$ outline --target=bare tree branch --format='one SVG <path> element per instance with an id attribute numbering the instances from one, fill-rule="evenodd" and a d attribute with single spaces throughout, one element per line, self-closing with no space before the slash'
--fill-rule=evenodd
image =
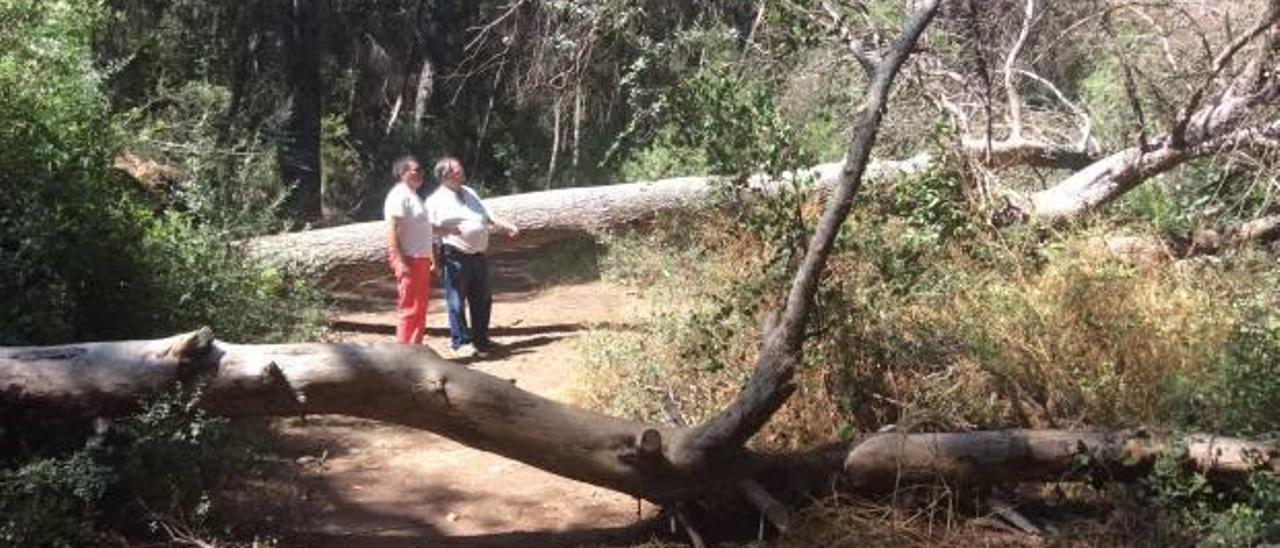
<path id="1" fill-rule="evenodd" d="M 1280 3 L 1273 1 L 1265 14 L 1246 32 L 1238 36 L 1214 58 L 1210 71 L 1190 95 L 1175 117 L 1170 132 L 1170 146 L 1179 147 L 1186 145 L 1186 130 L 1206 94 L 1229 64 L 1232 58 L 1246 45 L 1273 25 L 1280 17 Z"/>
<path id="2" fill-rule="evenodd" d="M 927 0 L 892 44 L 875 70 L 864 99 L 856 114 L 849 146 L 837 187 L 817 225 L 776 325 L 765 334 L 753 376 L 732 403 L 693 432 L 693 445 L 708 451 L 741 446 L 763 426 L 795 389 L 791 380 L 803 341 L 803 334 L 809 318 L 809 310 L 834 241 L 860 187 L 894 78 L 914 48 L 915 43 L 936 14 L 940 0 Z"/>
<path id="3" fill-rule="evenodd" d="M 1017 88 L 1016 72 L 1013 66 L 1018 56 L 1025 44 L 1035 19 L 1036 5 L 1034 0 L 1026 0 L 1023 21 L 1019 35 L 1006 57 L 1004 65 L 1004 81 L 1007 97 L 1009 103 L 1010 139 L 1016 141 L 1022 138 L 1021 98 Z"/>
<path id="4" fill-rule="evenodd" d="M 824 1 L 822 7 L 825 14 L 831 21 L 827 28 L 838 36 L 869 77 L 873 75 L 880 59 L 873 54 L 865 50 L 860 39 L 846 26 L 844 17 L 828 3 Z"/>

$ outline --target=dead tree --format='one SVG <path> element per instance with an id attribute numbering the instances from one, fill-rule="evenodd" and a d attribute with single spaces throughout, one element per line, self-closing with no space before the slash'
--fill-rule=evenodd
<path id="1" fill-rule="evenodd" d="M 994 173 L 987 173 L 993 193 L 1006 200 L 1018 220 L 1034 219 L 1054 224 L 1080 220 L 1148 180 L 1196 158 L 1239 151 L 1275 150 L 1280 143 L 1280 113 L 1275 108 L 1280 96 L 1276 51 L 1280 41 L 1280 1 L 1272 0 L 1247 29 L 1225 37 L 1225 43 L 1212 52 L 1211 39 L 1196 27 L 1204 66 L 1192 66 L 1196 59 L 1178 59 L 1169 44 L 1168 33 L 1146 10 L 1154 7 L 1118 1 L 1067 25 L 1067 29 L 1050 43 L 1078 41 L 1080 29 L 1099 20 L 1126 15 L 1158 29 L 1169 72 L 1185 82 L 1185 90 L 1173 85 L 1157 98 L 1172 103 L 1164 131 L 1151 133 L 1157 117 L 1145 111 L 1132 78 L 1139 70 L 1118 51 L 1111 52 L 1124 70 L 1128 100 L 1138 124 L 1133 144 L 1120 150 L 1103 151 L 1092 135 L 1094 124 L 1088 111 L 1047 79 L 1037 74 L 1025 59 L 1028 40 L 1035 35 L 1045 7 L 1039 0 L 1024 0 L 1018 29 L 993 75 L 986 73 L 987 63 L 980 52 L 971 52 L 981 80 L 995 87 L 996 75 L 1003 93 L 973 88 L 974 74 L 955 69 L 955 62 L 932 55 L 923 55 L 918 65 L 933 101 L 953 119 L 959 131 L 958 147 L 983 171 L 1019 166 L 1072 170 L 1071 174 L 1042 190 L 1027 193 L 1000 186 Z M 978 14 L 959 10 L 952 26 L 972 29 L 960 42 L 975 43 L 978 23 L 963 21 Z M 1022 95 L 1028 86 L 1040 87 L 1055 102 L 1030 108 Z M 1058 138 L 1074 131 L 1079 136 L 1070 144 Z M 1069 119 L 1078 122 L 1072 131 L 1058 127 Z M 1184 8 L 1170 6 L 1184 17 L 1194 17 Z M 1242 63 L 1237 58 L 1251 50 L 1251 57 Z M 1241 228 L 1240 233 L 1254 234 L 1253 229 Z M 1257 224 L 1274 223 L 1262 218 Z M 1026 123 L 1032 116 L 1037 124 Z"/>

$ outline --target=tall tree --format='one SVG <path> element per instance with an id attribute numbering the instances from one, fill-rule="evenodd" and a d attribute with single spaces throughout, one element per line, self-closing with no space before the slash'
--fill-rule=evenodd
<path id="1" fill-rule="evenodd" d="M 290 0 L 284 7 L 282 37 L 285 85 L 289 95 L 289 111 L 285 137 L 280 146 L 280 158 L 281 172 L 284 182 L 292 187 L 285 205 L 298 220 L 318 219 L 321 212 L 321 172 L 320 161 L 321 119 L 318 29 L 319 21 L 313 0 Z"/>

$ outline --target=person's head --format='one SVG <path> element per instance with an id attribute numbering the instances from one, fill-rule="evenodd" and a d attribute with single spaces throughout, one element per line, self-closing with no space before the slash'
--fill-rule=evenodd
<path id="1" fill-rule="evenodd" d="M 392 168 L 392 172 L 393 176 L 397 182 L 405 184 L 415 191 L 421 186 L 423 180 L 422 173 L 422 169 L 415 157 L 411 155 L 406 155 L 396 160 Z"/>
<path id="2" fill-rule="evenodd" d="M 435 178 L 442 184 L 455 191 L 460 189 L 464 181 L 465 177 L 463 169 L 457 158 L 451 157 L 441 158 L 435 165 L 434 170 Z"/>

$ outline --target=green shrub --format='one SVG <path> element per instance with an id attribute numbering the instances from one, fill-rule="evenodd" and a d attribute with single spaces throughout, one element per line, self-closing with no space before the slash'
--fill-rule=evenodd
<path id="1" fill-rule="evenodd" d="M 230 236 L 207 226 L 198 226 L 189 216 L 170 213 L 153 220 L 143 244 L 150 289 L 142 306 L 151 312 L 152 328 L 147 331 L 155 336 L 209 325 L 219 338 L 248 342 L 262 341 L 269 342 L 306 340 L 317 335 L 323 323 L 323 294 L 306 280 L 298 278 L 276 268 L 254 263 L 229 244 Z"/>
<path id="2" fill-rule="evenodd" d="M 31 461 L 13 470 L 0 470 L 0 546 L 80 546 L 98 542 L 98 520 L 103 514 L 101 506 L 108 489 L 114 486 L 116 477 L 110 468 L 95 460 L 88 451 L 80 451 L 63 458 L 43 458 Z"/>
<path id="3" fill-rule="evenodd" d="M 126 121 L 133 142 L 168 143 L 186 178 L 179 185 L 176 211 L 161 215 L 141 198 L 135 182 L 108 167 L 122 140 L 113 129 L 88 40 L 103 14 L 100 3 L 56 2 L 6 2 L 0 5 L 0 20 L 8 21 L 0 36 L 0 170 L 5 191 L 0 193 L 0 247 L 6 260 L 0 262 L 0 344 L 51 344 L 70 340 L 136 338 L 163 335 L 208 324 L 220 329 L 219 336 L 253 340 L 278 339 L 308 332 L 317 325 L 318 295 L 280 272 L 251 263 L 231 247 L 230 240 L 274 226 L 270 197 L 247 183 L 267 178 L 270 164 L 259 145 L 231 143 L 229 153 L 217 148 L 214 123 L 194 123 L 226 100 L 215 87 L 193 85 L 180 89 L 157 117 L 150 133 Z M 38 67 L 40 78 L 29 78 Z"/>
<path id="4" fill-rule="evenodd" d="M 180 211 L 192 217 L 201 225 L 211 226 L 231 237 L 245 237 L 276 231 L 284 226 L 277 214 L 285 194 L 279 182 L 273 144 L 265 135 L 282 122 L 272 119 L 264 122 L 265 128 L 260 131 L 241 128 L 225 118 L 231 93 L 226 88 L 203 81 L 191 81 L 178 86 L 155 90 L 161 99 L 154 104 L 117 114 L 115 121 L 122 135 L 120 148 L 171 169 L 175 179 L 160 205 L 163 209 Z"/>
<path id="5" fill-rule="evenodd" d="M 0 2 L 0 20 L 7 22 L 0 34 L 0 172 L 3 190 L 0 194 L 0 276 L 0 344 L 61 341 L 78 334 L 97 334 L 93 328 L 101 317 L 98 308 L 114 309 L 127 302 L 116 295 L 113 276 L 135 269 L 133 249 L 140 233 L 116 207 L 118 198 L 109 183 L 105 165 L 113 141 L 103 99 L 97 90 L 98 77 L 89 60 L 89 33 L 102 15 L 99 4 L 55 1 L 38 3 Z"/>
<path id="6" fill-rule="evenodd" d="M 1109 227 L 1049 236 L 1035 230 L 993 232 L 969 216 L 959 174 L 944 167 L 906 180 L 869 187 L 841 233 L 818 294 L 800 380 L 808 399 L 796 395 L 775 422 L 792 442 L 812 432 L 815 443 L 839 432 L 875 430 L 891 423 L 908 430 L 970 428 L 1131 426 L 1205 428 L 1226 433 L 1255 434 L 1275 430 L 1277 424 L 1275 340 L 1273 265 L 1241 256 L 1221 264 L 1196 260 L 1152 269 L 1118 262 L 1097 245 L 1097 235 Z M 663 227 L 655 236 L 613 241 L 604 264 L 606 278 L 643 287 L 662 312 L 635 342 L 615 333 L 602 345 L 614 347 L 591 357 L 602 392 L 640 388 L 662 398 L 646 406 L 631 396 L 599 395 L 592 403 L 631 402 L 622 411 L 660 418 L 673 401 L 686 417 L 701 417 L 716 409 L 750 373 L 763 312 L 778 303 L 794 269 L 775 255 L 786 246 L 786 223 L 813 222 L 813 209 L 779 200 L 767 200 L 688 224 Z M 637 348 L 644 356 L 629 360 L 622 348 Z M 821 424 L 796 424 L 807 417 L 826 417 Z M 768 214 L 770 207 L 789 212 L 790 217 Z"/>
<path id="7" fill-rule="evenodd" d="M 1228 308 L 1232 324 L 1223 344 L 1214 351 L 1204 374 L 1192 379 L 1180 379 L 1175 394 L 1182 425 L 1226 434 L 1257 435 L 1280 431 L 1280 311 L 1280 295 L 1277 272 L 1260 272 L 1244 269 L 1254 283 L 1240 287 L 1227 296 L 1223 305 Z"/>
<path id="8" fill-rule="evenodd" d="M 167 528 L 205 533 L 213 527 L 223 495 L 253 472 L 258 457 L 242 438 L 232 435 L 225 419 L 211 417 L 195 406 L 200 391 L 177 386 L 146 397 L 139 413 L 114 423 L 104 423 L 88 437 L 56 421 L 27 417 L 15 422 L 6 417 L 2 421 L 5 445 L 14 449 L 0 465 L 0 546 L 77 546 L 103 543 L 108 535 L 166 540 Z M 83 440 L 78 448 L 65 449 L 67 439 Z"/>
<path id="9" fill-rule="evenodd" d="M 1280 541 L 1280 478 L 1268 471 L 1250 474 L 1242 484 L 1231 486 L 1212 485 L 1200 472 L 1184 469 L 1170 453 L 1158 458 L 1152 473 L 1140 481 L 1133 493 L 1137 503 L 1157 510 L 1151 541 L 1159 545 L 1190 545 L 1224 547 L 1269 545 Z"/>

